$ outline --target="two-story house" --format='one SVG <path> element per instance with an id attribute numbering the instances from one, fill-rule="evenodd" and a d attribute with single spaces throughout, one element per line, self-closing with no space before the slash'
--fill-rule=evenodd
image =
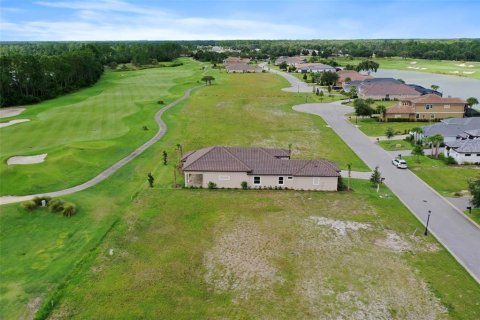
<path id="1" fill-rule="evenodd" d="M 398 119 L 406 119 L 412 121 L 434 121 L 449 118 L 463 118 L 467 104 L 465 100 L 458 98 L 447 98 L 441 97 L 435 94 L 429 94 L 417 97 L 402 99 L 399 104 L 386 110 L 384 118 L 386 121 Z"/>

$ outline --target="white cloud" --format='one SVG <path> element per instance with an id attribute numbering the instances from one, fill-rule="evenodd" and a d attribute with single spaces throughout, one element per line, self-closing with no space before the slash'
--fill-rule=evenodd
<path id="1" fill-rule="evenodd" d="M 75 21 L 66 20 L 49 21 L 41 20 L 16 22 L 6 21 L 0 21 L 3 31 L 9 33 L 9 40 L 57 40 L 61 41 L 72 40 L 187 40 L 210 39 L 265 39 L 309 37 L 313 37 L 315 33 L 312 29 L 296 25 L 265 22 L 261 20 L 256 20 L 225 18 L 182 17 L 174 13 L 148 7 L 137 6 L 127 2 L 118 0 L 105 0 L 101 1 L 75 1 L 71 2 L 61 1 L 57 2 L 47 1 L 40 1 L 35 3 L 42 6 L 72 10 L 76 17 Z"/>

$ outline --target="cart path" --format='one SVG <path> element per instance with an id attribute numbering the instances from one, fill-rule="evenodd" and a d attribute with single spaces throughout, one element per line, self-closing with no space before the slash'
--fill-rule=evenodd
<path id="1" fill-rule="evenodd" d="M 158 132 L 149 140 L 135 150 L 124 158 L 115 163 L 93 178 L 79 185 L 62 190 L 51 192 L 20 196 L 0 196 L 0 205 L 4 204 L 20 202 L 33 199 L 34 197 L 41 196 L 59 197 L 82 191 L 98 184 L 109 177 L 121 168 L 141 154 L 155 143 L 161 139 L 167 131 L 167 127 L 162 118 L 163 113 L 186 99 L 190 97 L 191 92 L 199 86 L 188 89 L 183 96 L 172 102 L 157 112 L 154 118 L 159 127 Z"/>

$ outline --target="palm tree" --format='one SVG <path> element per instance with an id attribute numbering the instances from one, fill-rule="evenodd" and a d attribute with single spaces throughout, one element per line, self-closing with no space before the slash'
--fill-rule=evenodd
<path id="1" fill-rule="evenodd" d="M 435 149 L 435 156 L 438 160 L 439 150 L 440 145 L 443 141 L 443 136 L 439 134 L 435 134 L 437 135 L 430 136 L 429 139 L 432 145 L 432 155 L 433 153 L 433 149 Z"/>
<path id="2" fill-rule="evenodd" d="M 414 140 L 417 141 L 419 140 L 419 135 L 423 133 L 423 129 L 420 127 L 416 127 L 414 128 L 409 132 L 413 133 L 414 137 Z"/>

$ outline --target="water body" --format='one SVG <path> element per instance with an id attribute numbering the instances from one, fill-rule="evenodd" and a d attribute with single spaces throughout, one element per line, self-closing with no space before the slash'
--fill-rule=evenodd
<path id="1" fill-rule="evenodd" d="M 429 88 L 433 84 L 437 85 L 440 87 L 439 91 L 442 92 L 444 97 L 452 96 L 453 97 L 459 97 L 465 99 L 472 97 L 477 97 L 480 101 L 480 80 L 462 77 L 429 73 L 401 70 L 394 70 L 380 69 L 375 73 L 371 73 L 372 76 L 377 77 L 391 77 L 397 79 L 403 79 L 406 83 L 417 84 Z"/>

